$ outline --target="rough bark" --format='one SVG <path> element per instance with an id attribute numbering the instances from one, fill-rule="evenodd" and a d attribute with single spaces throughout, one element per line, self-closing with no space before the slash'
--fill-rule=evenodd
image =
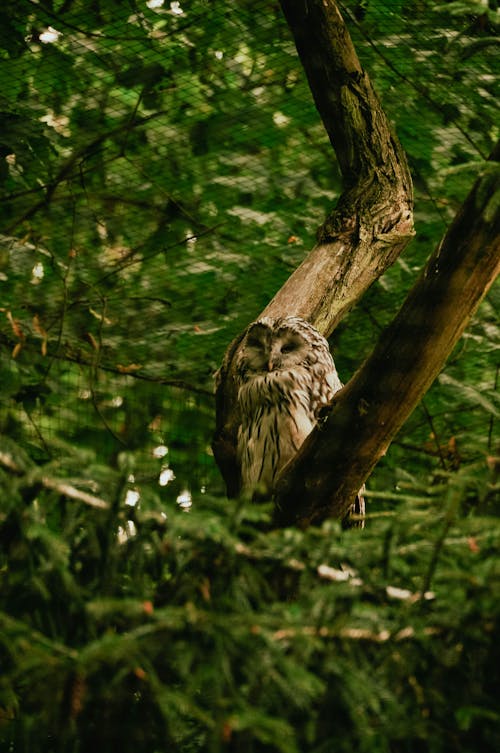
<path id="1" fill-rule="evenodd" d="M 402 251 L 413 233 L 412 202 L 412 184 L 405 156 L 389 125 L 367 76 L 362 69 L 336 3 L 331 0 L 310 0 L 306 3 L 293 0 L 281 0 L 282 9 L 289 24 L 319 112 L 336 153 L 343 176 L 345 189 L 336 207 L 318 231 L 318 243 L 265 309 L 262 315 L 275 316 L 297 315 L 311 322 L 327 337 L 344 315 Z M 239 419 L 236 408 L 236 393 L 232 369 L 233 358 L 243 335 L 239 336 L 229 347 L 218 375 L 216 391 L 216 429 L 213 445 L 214 454 L 232 497 L 238 492 L 238 477 L 235 461 L 236 436 Z"/>
<path id="2" fill-rule="evenodd" d="M 445 237 L 432 256 L 393 322 L 383 333 L 374 351 L 344 389 L 337 394 L 330 414 L 324 424 L 313 431 L 295 457 L 283 472 L 276 494 L 276 525 L 296 523 L 303 526 L 330 516 L 343 517 L 359 489 L 395 435 L 440 371 L 472 315 L 500 271 L 500 146 L 497 147 L 482 176 L 478 179 Z"/>

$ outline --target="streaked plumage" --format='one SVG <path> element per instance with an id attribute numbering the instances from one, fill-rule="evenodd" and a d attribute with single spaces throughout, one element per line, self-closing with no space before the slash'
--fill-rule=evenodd
<path id="1" fill-rule="evenodd" d="M 342 386 L 326 339 L 309 323 L 297 317 L 262 318 L 250 325 L 243 339 L 237 362 L 238 401 L 241 419 L 238 435 L 237 458 L 240 471 L 242 493 L 255 498 L 271 498 L 275 483 L 280 472 L 297 451 L 319 420 L 321 409 L 330 403 L 334 395 Z M 356 512 L 363 511 L 359 500 Z"/>
<path id="2" fill-rule="evenodd" d="M 279 319 L 262 318 L 248 327 L 240 353 L 237 368 L 239 386 L 238 397 L 242 422 L 238 438 L 238 458 L 243 489 L 271 496 L 278 473 L 297 451 L 318 420 L 319 410 L 330 402 L 334 394 L 342 385 L 337 374 L 326 340 L 309 324 L 300 318 L 288 317 Z"/>

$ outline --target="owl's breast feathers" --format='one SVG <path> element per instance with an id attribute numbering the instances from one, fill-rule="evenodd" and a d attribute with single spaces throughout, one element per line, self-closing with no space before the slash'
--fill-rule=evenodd
<path id="1" fill-rule="evenodd" d="M 237 458 L 243 492 L 271 497 L 277 477 L 282 469 L 297 452 L 318 421 L 322 408 L 330 402 L 334 394 L 341 386 L 326 339 L 309 323 L 297 317 L 270 318 L 264 317 L 249 326 L 243 338 L 240 351 L 237 357 L 238 417 L 240 422 L 237 445 Z"/>
<path id="2" fill-rule="evenodd" d="M 296 453 L 316 423 L 320 404 L 325 405 L 333 394 L 331 389 L 311 393 L 310 377 L 307 369 L 296 368 L 292 371 L 273 372 L 247 377 L 240 387 L 238 396 L 241 413 L 241 422 L 238 438 L 238 455 L 243 490 L 252 491 L 264 496 L 272 494 L 276 478 L 281 470 Z"/>

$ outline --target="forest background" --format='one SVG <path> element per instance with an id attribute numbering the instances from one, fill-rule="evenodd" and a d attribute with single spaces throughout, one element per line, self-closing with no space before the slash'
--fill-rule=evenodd
<path id="1" fill-rule="evenodd" d="M 498 391 L 498 285 L 489 292 L 445 368 L 369 478 L 367 529 L 342 532 L 336 520 L 310 530 L 269 530 L 270 508 L 228 502 L 210 447 L 214 423 L 213 376 L 229 343 L 261 311 L 315 242 L 315 232 L 341 193 L 340 175 L 278 2 L 97 2 L 20 0 L 0 8 L 0 180 L 2 184 L 0 267 L 0 464 L 1 610 L 0 744 L 5 751 L 159 750 L 202 751 L 491 751 L 499 749 L 498 676 Z M 341 5 L 357 50 L 407 153 L 415 188 L 415 240 L 336 329 L 330 342 L 340 376 L 347 382 L 392 317 L 457 211 L 498 138 L 498 10 L 496 2 L 377 1 Z"/>

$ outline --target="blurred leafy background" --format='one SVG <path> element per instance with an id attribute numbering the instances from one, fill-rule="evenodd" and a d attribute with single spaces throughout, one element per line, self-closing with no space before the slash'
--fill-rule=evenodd
<path id="1" fill-rule="evenodd" d="M 183 750 L 361 750 L 372 751 L 455 750 L 498 749 L 498 722 L 488 670 L 494 665 L 495 589 L 498 585 L 496 496 L 498 492 L 498 286 L 489 293 L 443 372 L 368 481 L 371 516 L 366 533 L 340 532 L 333 522 L 314 532 L 267 532 L 268 511 L 228 503 L 209 447 L 213 426 L 213 375 L 228 344 L 262 309 L 315 242 L 315 232 L 341 191 L 339 170 L 318 116 L 277 1 L 6 0 L 0 10 L 0 217 L 0 455 L 3 629 L 0 734 L 8 751 L 114 749 Z M 332 336 L 331 345 L 341 377 L 347 382 L 396 311 L 466 195 L 498 137 L 499 14 L 496 1 L 354 0 L 341 4 L 357 49 L 407 152 L 415 185 L 417 235 L 401 259 L 370 290 Z M 352 575 L 340 583 L 317 568 L 326 564 Z M 422 586 L 441 592 L 443 601 L 413 599 Z M 409 593 L 388 597 L 388 582 Z"/>

